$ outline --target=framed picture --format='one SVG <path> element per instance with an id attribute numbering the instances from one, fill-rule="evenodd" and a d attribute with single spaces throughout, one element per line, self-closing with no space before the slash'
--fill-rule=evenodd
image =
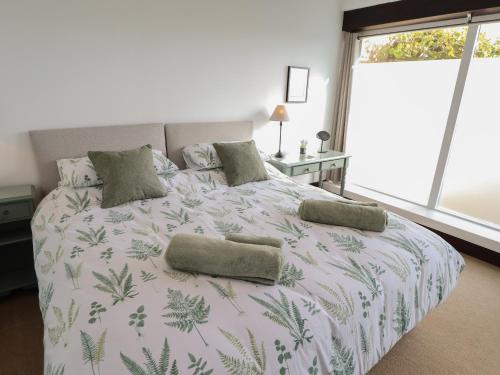
<path id="1" fill-rule="evenodd" d="M 287 90 L 286 97 L 286 102 L 293 103 L 303 103 L 307 102 L 309 72 L 309 68 L 290 66 L 288 68 Z"/>

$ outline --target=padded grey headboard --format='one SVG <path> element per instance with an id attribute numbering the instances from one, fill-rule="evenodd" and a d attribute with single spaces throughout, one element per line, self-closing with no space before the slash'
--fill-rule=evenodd
<path id="1" fill-rule="evenodd" d="M 181 169 L 187 168 L 182 155 L 182 147 L 197 143 L 224 141 L 247 141 L 252 139 L 253 135 L 253 124 L 250 120 L 244 122 L 229 122 L 207 123 L 174 123 L 165 125 L 165 131 L 167 147 L 167 152 L 168 158 L 172 161 Z"/>
<path id="2" fill-rule="evenodd" d="M 39 171 L 41 185 L 38 187 L 43 197 L 56 187 L 59 179 L 56 163 L 56 159 L 80 157 L 85 156 L 89 150 L 115 151 L 133 148 L 147 144 L 151 144 L 153 148 L 166 152 L 164 124 L 144 124 L 140 125 L 127 125 L 58 129 L 29 131 Z"/>

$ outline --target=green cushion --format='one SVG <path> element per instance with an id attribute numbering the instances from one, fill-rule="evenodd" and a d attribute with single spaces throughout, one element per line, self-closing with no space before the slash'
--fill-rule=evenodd
<path id="1" fill-rule="evenodd" d="M 266 180 L 270 178 L 269 177 L 253 140 L 248 142 L 214 143 L 214 146 L 221 161 L 226 177 L 229 186 L 236 186 L 250 182 Z"/>
<path id="2" fill-rule="evenodd" d="M 96 170 L 97 175 L 103 180 L 103 188 L 101 208 L 110 208 L 127 202 L 149 198 L 154 198 L 161 197 L 166 195 L 166 190 L 157 176 L 153 164 L 153 157 L 151 145 L 146 145 L 136 149 L 116 152 L 100 151 L 88 151 L 88 157 L 92 162 Z"/>

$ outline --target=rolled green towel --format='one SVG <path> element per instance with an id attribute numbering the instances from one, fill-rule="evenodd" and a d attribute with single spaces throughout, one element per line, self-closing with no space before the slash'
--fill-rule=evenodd
<path id="1" fill-rule="evenodd" d="M 165 255 L 166 262 L 173 268 L 180 270 L 229 277 L 271 285 L 275 284 L 280 279 L 283 260 L 280 248 L 270 246 L 249 244 L 210 238 L 198 235 L 178 234 L 172 238 Z"/>
<path id="2" fill-rule="evenodd" d="M 354 205 L 365 206 L 378 207 L 378 204 L 374 202 L 365 202 L 350 200 L 338 200 L 335 202 L 341 203 Z"/>
<path id="3" fill-rule="evenodd" d="M 349 227 L 365 230 L 381 232 L 384 230 L 387 223 L 387 213 L 384 209 L 377 207 L 352 204 L 339 203 L 338 201 L 316 200 L 303 200 L 299 207 L 299 215 L 302 220 L 326 224 Z"/>
<path id="4" fill-rule="evenodd" d="M 225 237 L 226 240 L 241 243 L 272 246 L 272 247 L 281 248 L 284 242 L 280 239 L 271 237 L 255 236 L 246 235 L 238 234 L 227 234 Z"/>

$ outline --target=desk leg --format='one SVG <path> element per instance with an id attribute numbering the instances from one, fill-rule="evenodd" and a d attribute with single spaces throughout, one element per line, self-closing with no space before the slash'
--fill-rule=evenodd
<path id="1" fill-rule="evenodd" d="M 318 187 L 321 188 L 322 188 L 323 184 L 323 171 L 320 170 L 319 173 L 319 178 Z"/>
<path id="2" fill-rule="evenodd" d="M 341 176 L 341 177 L 340 196 L 343 196 L 345 187 L 345 181 L 347 166 L 347 160 L 342 169 Z"/>

